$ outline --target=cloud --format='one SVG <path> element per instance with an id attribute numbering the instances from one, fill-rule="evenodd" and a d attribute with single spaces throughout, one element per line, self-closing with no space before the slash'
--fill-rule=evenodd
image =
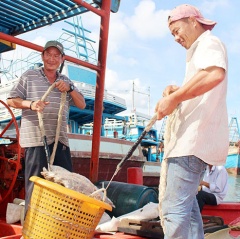
<path id="1" fill-rule="evenodd" d="M 148 113 L 148 111 L 152 111 L 153 110 L 149 109 L 150 101 L 150 90 L 149 86 L 146 85 L 138 78 L 123 80 L 120 81 L 117 72 L 113 71 L 114 70 L 107 69 L 106 74 L 106 79 L 105 86 L 108 92 L 116 95 L 124 99 L 126 103 L 128 112 L 132 110 L 133 108 L 140 112 L 143 112 Z"/>
<path id="2" fill-rule="evenodd" d="M 124 13 L 123 15 L 120 11 L 119 14 L 117 14 L 111 15 L 110 25 L 109 30 L 109 46 L 108 51 L 113 54 L 113 53 L 118 52 L 119 48 L 125 44 L 129 39 L 129 30 L 127 26 L 124 21 Z"/>
<path id="3" fill-rule="evenodd" d="M 150 0 L 142 0 L 135 9 L 135 14 L 132 16 L 126 19 L 127 24 L 131 31 L 135 33 L 137 37 L 144 39 L 148 39 L 161 38 L 165 36 L 168 32 L 167 22 L 167 18 L 169 11 L 167 10 L 157 10 L 154 1 Z"/>
<path id="4" fill-rule="evenodd" d="M 215 1 L 203 0 L 199 8 L 201 11 L 203 15 L 208 14 L 208 15 L 214 13 L 217 8 L 221 8 L 223 7 L 225 8 L 230 6 L 231 5 L 229 1 L 230 0 L 213 0 Z"/>

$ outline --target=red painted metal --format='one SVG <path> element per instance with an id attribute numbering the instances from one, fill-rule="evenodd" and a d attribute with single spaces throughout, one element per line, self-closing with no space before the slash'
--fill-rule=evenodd
<path id="1" fill-rule="evenodd" d="M 127 182 L 131 184 L 134 184 L 143 185 L 143 169 L 139 167 L 129 167 L 127 170 Z"/>
<path id="2" fill-rule="evenodd" d="M 240 203 L 235 203 L 231 202 L 227 203 L 228 202 L 215 206 L 205 205 L 202 211 L 202 215 L 205 215 L 218 216 L 223 218 L 225 224 L 228 224 L 235 220 L 235 219 L 240 217 Z"/>
<path id="3" fill-rule="evenodd" d="M 2 39 L 19 45 L 32 49 L 36 51 L 42 52 L 43 51 L 43 47 L 27 41 L 20 39 L 16 37 L 11 36 L 4 33 L 0 32 L 0 39 Z M 65 56 L 65 60 L 78 64 L 96 71 L 100 71 L 100 68 L 97 66 L 87 62 L 81 60 L 67 55 Z"/>
<path id="4" fill-rule="evenodd" d="M 90 5 L 82 0 L 73 0 L 74 2 L 86 8 L 90 11 L 100 16 L 104 16 L 105 12 L 104 14 L 104 8 L 103 6 L 101 11 L 101 9 L 98 9 L 94 7 L 91 5 Z M 111 0 L 105 0 L 102 2 L 110 1 L 111 4 Z"/>
<path id="5" fill-rule="evenodd" d="M 0 218 L 0 238 L 3 239 L 20 239 L 22 235 L 22 226 L 18 224 L 7 224 L 5 220 L 3 219 L 1 220 Z"/>
<path id="6" fill-rule="evenodd" d="M 2 179 L 3 180 L 4 180 L 7 186 L 6 190 L 2 189 L 1 191 L 0 198 L 0 204 L 5 201 L 13 190 L 15 183 L 17 179 L 18 173 L 21 168 L 21 162 L 20 164 L 21 154 L 21 148 L 18 142 L 19 142 L 19 131 L 17 122 L 15 117 L 11 110 L 6 103 L 0 100 L 0 104 L 2 104 L 8 111 L 12 118 L 1 132 L 0 134 L 0 138 L 9 138 L 13 143 L 9 145 L 6 147 L 3 145 L 1 145 L 1 149 L 0 158 L 1 161 L 5 161 L 8 167 L 8 170 L 4 170 L 4 175 Z M 16 133 L 16 138 L 10 138 L 5 136 L 6 131 L 13 125 L 14 125 Z M 5 151 L 8 151 L 6 150 L 11 150 L 18 157 L 15 159 L 11 159 L 6 157 Z M 3 163 L 5 162 L 0 162 Z"/>
<path id="7" fill-rule="evenodd" d="M 102 122 L 103 100 L 104 92 L 105 74 L 106 70 L 107 50 L 108 40 L 109 26 L 110 14 L 111 0 L 102 1 L 102 9 L 105 13 L 101 18 L 100 35 L 99 50 L 98 57 L 98 61 L 100 68 L 100 70 L 97 75 L 96 90 L 95 96 L 94 117 L 93 136 L 92 149 L 92 153 L 90 165 L 90 175 L 89 177 L 92 182 L 97 182 L 98 180 L 99 157 L 100 143 L 100 139 Z"/>

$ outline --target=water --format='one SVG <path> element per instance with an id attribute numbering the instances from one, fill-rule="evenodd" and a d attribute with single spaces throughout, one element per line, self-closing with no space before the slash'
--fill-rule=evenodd
<path id="1" fill-rule="evenodd" d="M 235 176 L 231 175 L 229 175 L 228 182 L 228 192 L 224 200 L 226 202 L 230 202 L 228 201 L 235 202 L 240 202 L 240 175 Z"/>

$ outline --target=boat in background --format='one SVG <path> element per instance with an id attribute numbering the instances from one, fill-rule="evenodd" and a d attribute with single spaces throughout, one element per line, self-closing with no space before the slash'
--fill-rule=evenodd
<path id="1" fill-rule="evenodd" d="M 240 173 L 240 144 L 239 146 L 240 140 L 240 134 L 237 117 L 232 117 L 229 124 L 229 150 L 225 165 L 226 170 L 227 168 L 228 173 L 235 175 L 239 175 Z"/>

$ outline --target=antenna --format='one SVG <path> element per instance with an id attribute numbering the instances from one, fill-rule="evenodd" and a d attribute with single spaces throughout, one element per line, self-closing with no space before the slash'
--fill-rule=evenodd
<path id="1" fill-rule="evenodd" d="M 132 108 L 133 112 L 135 108 L 134 101 L 134 92 L 139 93 L 145 95 L 149 96 L 148 97 L 148 115 L 150 115 L 150 85 L 147 90 L 148 93 L 146 93 L 142 91 L 136 91 L 135 88 L 135 84 L 133 80 L 132 98 Z"/>

